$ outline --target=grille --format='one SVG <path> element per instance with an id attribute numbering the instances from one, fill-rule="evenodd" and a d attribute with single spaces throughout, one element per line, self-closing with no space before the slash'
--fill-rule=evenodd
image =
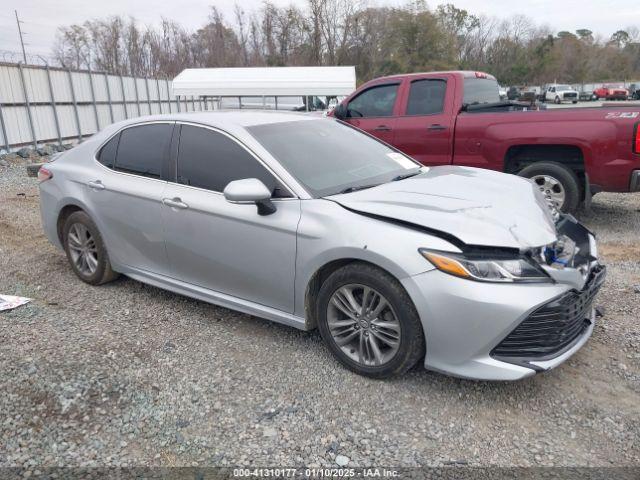
<path id="1" fill-rule="evenodd" d="M 590 317 L 593 300 L 604 281 L 606 274 L 605 266 L 598 266 L 591 271 L 589 279 L 584 289 L 579 292 L 573 290 L 555 299 L 533 312 L 510 333 L 492 350 L 491 355 L 495 357 L 542 360 L 552 358 L 559 355 L 571 347 L 574 342 L 590 324 Z"/>
<path id="2" fill-rule="evenodd" d="M 575 98 L 577 97 L 577 93 L 565 93 L 564 96 L 566 98 Z"/>

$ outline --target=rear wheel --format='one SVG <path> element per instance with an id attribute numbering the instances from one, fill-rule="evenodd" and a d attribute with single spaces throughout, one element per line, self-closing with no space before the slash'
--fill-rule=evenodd
<path id="1" fill-rule="evenodd" d="M 575 172 L 563 165 L 555 162 L 537 162 L 521 170 L 518 175 L 531 179 L 538 187 L 545 196 L 547 200 L 551 202 L 560 210 L 567 213 L 573 213 L 578 207 L 581 200 L 581 193 L 580 182 Z"/>
<path id="2" fill-rule="evenodd" d="M 329 349 L 343 365 L 359 374 L 376 378 L 382 378 L 404 373 L 424 356 L 425 342 L 420 320 L 412 301 L 400 283 L 386 272 L 368 264 L 356 262 L 339 269 L 329 276 L 321 287 L 316 305 L 319 330 Z"/>
<path id="3" fill-rule="evenodd" d="M 106 249 L 97 227 L 90 217 L 84 211 L 77 211 L 70 215 L 65 222 L 63 228 L 63 244 L 69 263 L 78 277 L 85 282 L 94 285 L 99 285 L 116 279 L 119 275 L 112 270 Z"/>

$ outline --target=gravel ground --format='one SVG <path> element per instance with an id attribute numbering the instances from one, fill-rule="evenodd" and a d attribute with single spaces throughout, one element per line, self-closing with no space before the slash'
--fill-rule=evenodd
<path id="1" fill-rule="evenodd" d="M 48 244 L 41 230 L 36 182 L 24 175 L 24 166 L 0 167 L 0 292 L 33 297 L 33 302 L 0 316 L 0 467 L 22 467 L 32 471 L 53 466 L 338 466 L 437 466 L 455 464 L 478 466 L 640 466 L 640 397 L 640 242 L 640 195 L 599 194 L 594 199 L 593 209 L 581 218 L 599 234 L 601 255 L 609 266 L 609 278 L 597 300 L 605 312 L 588 344 L 558 369 L 515 383 L 492 383 L 461 380 L 416 368 L 401 378 L 375 382 L 342 369 L 323 346 L 318 333 L 299 331 L 167 292 L 124 278 L 103 287 L 89 287 L 74 276 L 63 254 Z"/>

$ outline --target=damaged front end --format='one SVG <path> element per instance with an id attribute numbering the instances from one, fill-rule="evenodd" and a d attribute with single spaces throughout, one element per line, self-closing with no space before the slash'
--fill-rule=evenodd
<path id="1" fill-rule="evenodd" d="M 491 351 L 491 358 L 541 371 L 551 368 L 579 348 L 592 332 L 595 319 L 594 299 L 605 280 L 607 268 L 598 262 L 598 255 L 594 234 L 568 214 L 561 217 L 557 223 L 558 238 L 556 242 L 531 252 L 533 257 L 555 282 L 572 285 L 571 289 L 534 310 Z"/>
<path id="2" fill-rule="evenodd" d="M 591 271 L 599 267 L 603 267 L 599 264 L 597 246 L 594 234 L 570 215 L 562 215 L 556 223 L 557 235 L 557 240 L 551 244 L 534 249 L 530 252 L 532 256 L 551 278 L 557 282 L 569 284 L 577 290 L 582 290 L 589 278 Z"/>

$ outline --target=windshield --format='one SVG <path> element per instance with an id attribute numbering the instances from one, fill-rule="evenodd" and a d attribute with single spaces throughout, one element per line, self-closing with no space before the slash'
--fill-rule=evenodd
<path id="1" fill-rule="evenodd" d="M 275 159 L 277 159 L 315 198 L 336 194 L 346 190 L 374 186 L 420 170 L 421 166 L 408 157 L 366 134 L 350 126 L 332 119 L 319 119 L 258 125 L 246 128 Z"/>
<path id="2" fill-rule="evenodd" d="M 564 91 L 571 90 L 570 86 L 566 85 L 559 85 L 556 87 L 556 91 Z"/>
<path id="3" fill-rule="evenodd" d="M 489 103 L 496 103 L 500 102 L 499 87 L 497 81 L 494 79 L 468 77 L 470 78 L 464 78 L 464 87 L 463 104 L 468 105 L 473 105 Z"/>

